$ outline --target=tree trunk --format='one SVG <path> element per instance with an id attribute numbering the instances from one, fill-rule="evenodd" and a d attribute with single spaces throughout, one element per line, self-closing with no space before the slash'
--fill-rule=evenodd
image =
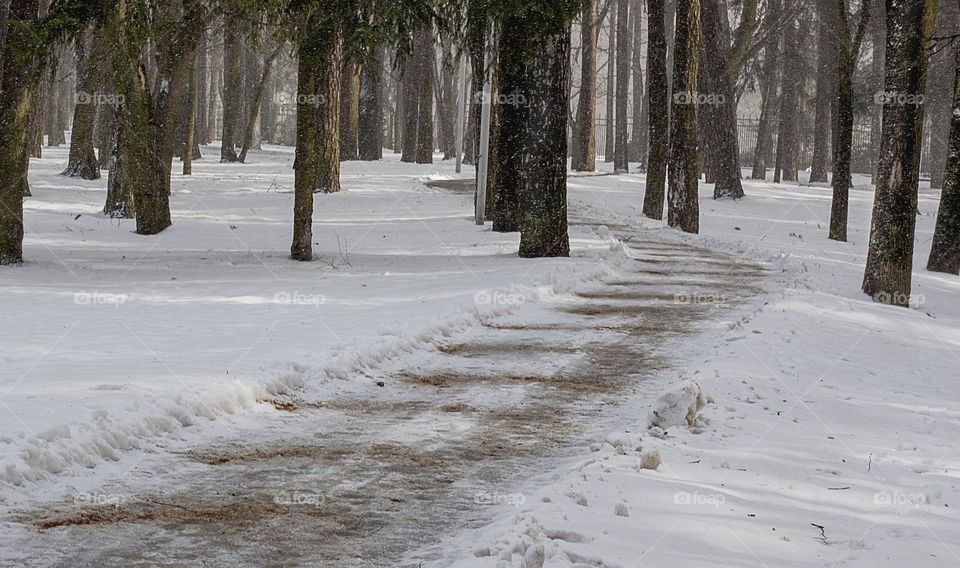
<path id="1" fill-rule="evenodd" d="M 98 47 L 94 32 L 91 28 L 80 38 L 76 40 L 77 60 L 77 94 L 71 136 L 68 164 L 62 174 L 71 177 L 79 177 L 89 180 L 95 180 L 100 178 L 99 164 L 94 147 L 94 128 L 96 119 L 97 101 L 95 94 L 98 90 L 100 70 L 99 71 L 100 60 L 99 53 L 102 48 Z"/>
<path id="2" fill-rule="evenodd" d="M 814 146 L 810 178 L 810 183 L 827 183 L 829 179 L 828 172 L 830 168 L 830 146 L 834 120 L 831 114 L 833 102 L 837 96 L 838 57 L 834 40 L 835 34 L 844 32 L 837 29 L 838 23 L 835 15 L 837 8 L 837 0 L 817 0 L 818 28 L 816 91 L 814 133 Z M 847 0 L 843 0 L 845 6 Z"/>
<path id="3" fill-rule="evenodd" d="M 772 147 L 772 125 L 776 123 L 775 118 L 778 101 L 778 75 L 780 44 L 780 34 L 772 30 L 776 23 L 779 16 L 780 5 L 779 0 L 771 0 L 768 6 L 768 13 L 765 20 L 769 35 L 765 41 L 763 61 L 759 79 L 762 101 L 751 175 L 751 179 L 760 180 L 766 179 L 767 159 Z"/>
<path id="4" fill-rule="evenodd" d="M 627 110 L 629 101 L 630 69 L 631 63 L 630 58 L 633 42 L 630 36 L 629 19 L 629 0 L 615 0 L 617 12 L 617 28 L 616 83 L 616 112 L 614 158 L 614 171 L 625 173 L 629 171 L 629 150 L 628 143 Z"/>
<path id="5" fill-rule="evenodd" d="M 417 152 L 417 129 L 419 116 L 418 95 L 419 86 L 417 74 L 417 65 L 416 58 L 412 55 L 408 55 L 403 65 L 402 88 L 402 117 L 403 121 L 402 132 L 402 143 L 401 162 L 416 162 Z"/>
<path id="6" fill-rule="evenodd" d="M 955 68 L 949 146 L 939 208 L 930 255 L 928 259 L 927 270 L 952 274 L 960 274 L 960 48 L 953 51 Z"/>
<path id="7" fill-rule="evenodd" d="M 570 251 L 567 224 L 567 182 L 566 169 L 569 96 L 568 88 L 571 34 L 569 25 L 560 16 L 552 16 L 557 21 L 537 22 L 537 28 L 550 30 L 535 34 L 527 34 L 528 38 L 538 42 L 537 57 L 530 59 L 527 66 L 529 101 L 539 101 L 528 108 L 528 122 L 525 131 L 526 140 L 523 155 L 523 168 L 526 174 L 521 197 L 522 213 L 519 256 L 524 258 L 568 256 Z"/>
<path id="8" fill-rule="evenodd" d="M 931 189 L 938 189 L 943 187 L 945 165 L 947 158 L 949 142 L 949 133 L 951 126 L 952 90 L 954 70 L 953 61 L 953 51 L 956 47 L 956 39 L 952 40 L 938 40 L 930 53 L 928 74 L 938 80 L 928 82 L 924 100 L 925 114 L 928 118 L 929 130 L 929 148 L 925 161 L 929 172 Z M 958 1 L 942 1 L 938 3 L 933 36 L 937 38 L 950 37 L 957 33 L 958 13 Z"/>
<path id="9" fill-rule="evenodd" d="M 699 174 L 697 116 L 698 64 L 700 33 L 700 0 L 677 0 L 673 82 L 673 107 L 671 121 L 669 160 L 668 224 L 689 233 L 699 233 L 699 205 L 698 188 Z"/>
<path id="10" fill-rule="evenodd" d="M 731 50 L 729 36 L 724 32 L 727 17 L 718 0 L 701 0 L 701 25 L 703 46 L 701 52 L 704 57 L 702 77 L 708 81 L 697 95 L 699 110 L 705 114 L 704 127 L 704 138 L 714 185 L 714 199 L 728 198 L 739 199 L 744 195 L 740 178 L 739 153 L 737 134 L 736 102 L 728 63 Z"/>
<path id="11" fill-rule="evenodd" d="M 50 68 L 49 73 L 49 81 L 47 91 L 47 99 L 46 112 L 44 113 L 45 121 L 45 127 L 47 138 L 47 146 L 53 148 L 58 147 L 66 142 L 64 131 L 61 124 L 60 101 L 60 62 L 56 61 Z"/>
<path id="12" fill-rule="evenodd" d="M 497 60 L 498 91 L 506 94 L 500 107 L 500 123 L 495 137 L 491 141 L 491 148 L 496 147 L 497 173 L 494 188 L 493 208 L 490 212 L 494 232 L 515 232 L 521 230 L 522 210 L 521 198 L 527 173 L 524 169 L 525 148 L 528 141 L 526 136 L 530 96 L 525 56 L 529 43 L 527 36 L 530 28 L 529 15 L 511 16 L 505 18 L 502 25 L 502 37 L 499 44 L 499 56 Z M 493 95 L 483 103 L 493 105 Z"/>
<path id="13" fill-rule="evenodd" d="M 594 0 L 585 0 L 583 5 L 581 29 L 581 80 L 576 120 L 574 147 L 571 165 L 573 171 L 595 172 L 596 148 L 596 100 L 597 78 L 597 35 L 596 8 Z"/>
<path id="14" fill-rule="evenodd" d="M 351 58 L 346 58 L 341 75 L 340 112 L 340 124 L 339 128 L 340 146 L 340 161 L 349 161 L 358 159 L 359 82 L 360 78 L 360 65 Z"/>
<path id="15" fill-rule="evenodd" d="M 127 143 L 128 132 L 123 120 L 113 120 L 111 124 L 115 132 L 112 137 L 113 145 L 108 151 L 105 146 L 100 152 L 109 155 L 108 164 L 108 171 L 107 194 L 103 210 L 104 214 L 111 218 L 134 218 L 135 214 L 133 197 L 131 193 L 131 186 L 124 178 L 127 167 L 123 159 L 127 152 L 124 147 Z M 113 110 L 118 114 L 123 114 L 123 110 L 118 107 Z"/>
<path id="16" fill-rule="evenodd" d="M 238 158 L 239 162 L 244 163 L 249 150 L 253 144 L 256 126 L 259 121 L 262 114 L 263 99 L 273 66 L 282 51 L 284 44 L 280 42 L 270 54 L 264 62 L 262 74 L 254 92 L 248 115 L 244 132 L 242 148 Z"/>
<path id="17" fill-rule="evenodd" d="M 188 108 L 187 115 L 187 122 L 185 128 L 185 140 L 183 148 L 182 160 L 183 164 L 182 175 L 192 175 L 192 166 L 194 151 L 198 103 L 197 82 L 197 59 L 195 56 L 190 67 L 190 76 L 186 98 Z"/>
<path id="18" fill-rule="evenodd" d="M 221 162 L 238 162 L 238 156 L 236 152 L 237 140 L 237 126 L 240 116 L 243 97 L 243 46 L 239 18 L 235 16 L 227 16 L 224 27 L 223 64 L 223 116 L 221 150 Z"/>
<path id="19" fill-rule="evenodd" d="M 632 69 L 632 128 L 629 155 L 629 159 L 640 163 L 640 171 L 646 171 L 646 163 L 645 156 L 647 145 L 648 126 L 646 122 L 646 110 L 644 106 L 646 99 L 644 89 L 643 70 L 641 57 L 643 42 L 642 37 L 643 21 L 642 0 L 631 0 L 631 7 L 633 27 Z"/>
<path id="20" fill-rule="evenodd" d="M 605 117 L 606 115 L 604 162 L 609 163 L 614 161 L 615 145 L 615 120 L 614 116 L 615 108 L 616 49 L 617 11 L 614 7 L 609 8 L 608 29 L 607 72 Z M 620 0 L 608 0 L 615 3 Z"/>
<path id="21" fill-rule="evenodd" d="M 333 21 L 322 26 L 315 14 L 304 28 L 311 34 L 300 44 L 298 65 L 297 126 L 293 236 L 291 248 L 291 259 L 309 262 L 313 257 L 312 250 L 313 238 L 312 229 L 314 193 L 321 192 L 327 193 L 339 191 L 339 133 L 341 74 L 343 60 L 342 33 L 338 23 Z"/>
<path id="22" fill-rule="evenodd" d="M 864 274 L 863 291 L 877 302 L 908 307 L 910 298 L 923 118 L 923 107 L 919 98 L 925 90 L 928 45 L 932 31 L 936 0 L 887 0 L 887 34 L 885 56 L 885 92 L 891 95 L 884 101 L 883 134 L 867 261 Z"/>
<path id="23" fill-rule="evenodd" d="M 649 218 L 660 220 L 663 218 L 664 192 L 669 145 L 669 87 L 666 62 L 667 50 L 664 3 L 654 0 L 648 3 L 648 59 L 649 105 L 648 117 L 649 127 L 649 144 L 646 188 L 642 213 Z"/>
<path id="24" fill-rule="evenodd" d="M 374 46 L 368 60 L 363 63 L 360 82 L 358 147 L 360 160 L 374 161 L 382 159 L 383 137 L 384 126 L 383 119 L 383 90 L 382 85 L 383 63 L 383 46 Z"/>
<path id="25" fill-rule="evenodd" d="M 786 66 L 782 75 L 781 94 L 776 155 L 776 169 L 774 175 L 774 182 L 787 181 L 798 181 L 798 167 L 800 98 L 804 83 L 801 47 L 801 39 L 806 35 L 802 18 L 799 22 L 791 22 L 787 27 L 784 35 L 783 58 Z"/>
<path id="26" fill-rule="evenodd" d="M 31 39 L 33 32 L 33 24 L 38 18 L 38 0 L 12 0 L 9 5 L 6 21 L 7 28 L 4 41 L 0 46 L 0 266 L 22 263 L 23 221 L 23 200 L 29 166 L 28 137 L 30 115 L 31 91 L 37 80 L 36 62 L 22 57 L 21 47 Z"/>
<path id="27" fill-rule="evenodd" d="M 432 25 L 419 30 L 415 34 L 415 54 L 418 84 L 417 93 L 418 119 L 416 132 L 417 138 L 415 162 L 421 164 L 433 164 L 433 151 L 434 147 L 433 132 L 433 100 L 435 69 L 435 51 Z"/>
<path id="28" fill-rule="evenodd" d="M 195 120 L 195 138 L 199 144 L 207 144 L 211 141 L 207 137 L 207 101 L 209 96 L 208 91 L 208 50 L 207 32 L 205 29 L 200 36 L 200 43 L 198 47 L 198 63 L 196 84 L 198 105 Z"/>

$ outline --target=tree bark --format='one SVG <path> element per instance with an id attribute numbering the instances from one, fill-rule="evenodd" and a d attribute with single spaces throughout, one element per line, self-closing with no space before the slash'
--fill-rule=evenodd
<path id="1" fill-rule="evenodd" d="M 699 109 L 704 115 L 704 139 L 714 184 L 714 199 L 728 198 L 739 199 L 744 195 L 740 178 L 739 153 L 737 134 L 736 102 L 733 90 L 732 78 L 728 66 L 731 52 L 729 36 L 723 32 L 727 25 L 726 16 L 717 0 L 701 0 L 701 17 L 703 68 L 701 75 L 707 82 L 697 95 Z"/>
<path id="2" fill-rule="evenodd" d="M 698 63 L 700 34 L 700 0 L 677 0 L 673 82 L 673 102 L 669 148 L 668 181 L 668 224 L 689 233 L 699 233 L 699 205 L 698 188 L 699 174 L 697 118 Z"/>
<path id="3" fill-rule="evenodd" d="M 768 7 L 768 13 L 765 19 L 767 29 L 769 34 L 765 42 L 763 61 L 759 79 L 762 99 L 756 143 L 754 151 L 751 179 L 760 180 L 766 179 L 767 160 L 773 145 L 772 133 L 778 104 L 778 75 L 780 44 L 780 33 L 773 31 L 779 17 L 780 5 L 779 0 L 770 0 Z"/>
<path id="4" fill-rule="evenodd" d="M 378 45 L 373 48 L 369 58 L 363 63 L 360 83 L 359 106 L 359 121 L 358 144 L 359 156 L 360 160 L 374 161 L 382 159 L 383 137 L 384 126 L 383 117 L 383 90 L 382 85 L 383 63 L 383 47 Z"/>
<path id="5" fill-rule="evenodd" d="M 223 64 L 223 115 L 221 150 L 221 162 L 238 162 L 238 156 L 236 152 L 237 140 L 237 125 L 239 121 L 243 96 L 243 45 L 242 41 L 241 24 L 236 16 L 227 16 L 224 27 Z"/>
<path id="6" fill-rule="evenodd" d="M 23 262 L 22 247 L 24 230 L 23 225 L 23 200 L 29 166 L 28 137 L 32 89 L 38 79 L 36 60 L 24 57 L 23 48 L 32 38 L 33 26 L 38 16 L 38 0 L 12 0 L 9 4 L 6 22 L 7 28 L 3 42 L 0 46 L 0 265 L 17 264 Z"/>
<path id="7" fill-rule="evenodd" d="M 98 89 L 100 71 L 98 67 L 100 63 L 99 53 L 102 48 L 98 46 L 93 29 L 88 29 L 83 37 L 76 39 L 77 63 L 77 94 L 71 136 L 68 164 L 62 174 L 71 177 L 79 177 L 89 180 L 95 180 L 100 178 L 99 164 L 94 147 L 94 128 L 96 119 L 97 101 L 96 93 Z"/>
<path id="8" fill-rule="evenodd" d="M 434 138 L 433 133 L 433 101 L 435 70 L 435 51 L 432 24 L 415 32 L 415 55 L 418 81 L 417 90 L 418 121 L 416 132 L 417 138 L 415 162 L 421 164 L 429 164 L 433 163 Z"/>
<path id="9" fill-rule="evenodd" d="M 494 185 L 493 207 L 490 213 L 494 232 L 515 232 L 521 230 L 522 210 L 521 198 L 527 173 L 524 166 L 530 96 L 525 58 L 529 43 L 527 36 L 530 29 L 529 15 L 524 14 L 504 18 L 497 62 L 497 71 L 499 92 L 504 94 L 503 101 L 499 106 L 500 122 L 495 139 L 491 139 L 491 147 L 496 147 L 497 173 Z M 483 104 L 493 104 L 493 96 Z"/>
<path id="10" fill-rule="evenodd" d="M 923 117 L 923 108 L 920 96 L 925 92 L 927 53 L 937 0 L 886 0 L 887 30 L 885 57 L 885 92 L 889 95 L 884 102 L 882 142 L 868 253 L 863 282 L 863 291 L 876 302 L 907 307 L 910 299 Z"/>
<path id="11" fill-rule="evenodd" d="M 569 25 L 560 16 L 552 16 L 557 21 L 539 22 L 539 26 L 548 28 L 538 34 L 529 34 L 538 44 L 538 57 L 531 58 L 527 66 L 529 101 L 538 101 L 529 107 L 525 148 L 523 154 L 523 169 L 527 174 L 521 196 L 522 214 L 519 256 L 523 258 L 569 256 L 570 249 L 567 222 L 567 179 L 566 170 L 569 93 L 568 89 L 571 34 Z"/>
<path id="12" fill-rule="evenodd" d="M 597 32 L 596 9 L 594 0 L 585 0 L 583 5 L 581 29 L 581 80 L 577 112 L 574 148 L 571 165 L 573 171 L 595 172 L 596 150 L 596 132 L 597 48 Z"/>
<path id="13" fill-rule="evenodd" d="M 254 92 L 253 99 L 251 103 L 245 127 L 241 151 L 238 157 L 239 162 L 244 163 L 249 150 L 253 144 L 256 126 L 262 115 L 263 99 L 273 66 L 282 51 L 284 44 L 280 42 L 270 54 L 264 62 L 262 74 Z"/>
<path id="14" fill-rule="evenodd" d="M 665 16 L 663 3 L 655 0 L 648 2 L 648 54 L 649 110 L 648 114 L 649 130 L 649 144 L 646 188 L 642 213 L 649 218 L 662 220 L 665 197 L 666 172 L 669 147 L 669 87 L 666 62 L 667 46 L 664 20 Z"/>
<path id="15" fill-rule="evenodd" d="M 614 171 L 625 173 L 629 171 L 629 155 L 627 117 L 627 109 L 629 101 L 630 71 L 631 62 L 630 58 L 633 42 L 630 36 L 629 19 L 629 0 L 615 0 L 617 4 L 617 28 L 616 85 L 616 111 L 614 161 Z"/>
<path id="16" fill-rule="evenodd" d="M 403 65 L 402 88 L 402 117 L 403 121 L 402 134 L 402 143 L 401 162 L 416 162 L 417 152 L 417 129 L 419 116 L 418 93 L 419 89 L 416 58 L 412 55 L 408 55 Z"/>
<path id="17" fill-rule="evenodd" d="M 642 0 L 631 0 L 633 45 L 632 52 L 632 127 L 630 146 L 629 159 L 640 163 L 640 171 L 646 171 L 646 161 L 645 156 L 647 145 L 648 126 L 646 122 L 647 110 L 644 106 L 646 100 L 644 88 L 643 70 L 641 57 L 643 42 L 642 36 L 643 22 Z"/>
<path id="18" fill-rule="evenodd" d="M 960 274 L 960 49 L 954 49 L 954 81 L 949 144 L 939 208 L 930 255 L 928 259 L 927 270 L 951 274 Z"/>
<path id="19" fill-rule="evenodd" d="M 837 95 L 838 57 L 834 40 L 835 34 L 843 32 L 837 30 L 838 22 L 835 15 L 838 2 L 834 0 L 818 0 L 817 5 L 818 27 L 816 88 L 814 134 L 814 146 L 810 178 L 810 183 L 828 183 L 829 176 L 833 119 L 832 114 L 833 102 Z"/>
<path id="20" fill-rule="evenodd" d="M 778 133 L 774 182 L 787 181 L 798 181 L 799 123 L 800 99 L 804 84 L 804 78 L 801 48 L 801 40 L 805 35 L 805 23 L 801 16 L 800 21 L 789 23 L 784 36 L 783 57 L 785 68 L 782 77 Z"/>
<path id="21" fill-rule="evenodd" d="M 349 161 L 358 159 L 359 97 L 360 64 L 352 58 L 345 58 L 341 75 L 340 112 L 340 161 Z"/>
<path id="22" fill-rule="evenodd" d="M 614 115 L 615 111 L 616 47 L 617 14 L 616 3 L 620 0 L 608 0 L 614 3 L 614 7 L 609 8 L 608 33 L 606 99 L 605 112 L 606 120 L 605 131 L 604 163 L 614 162 L 615 144 L 615 120 Z"/>
<path id="23" fill-rule="evenodd" d="M 297 127 L 293 237 L 291 248 L 291 259 L 308 262 L 313 259 L 312 246 L 313 194 L 319 192 L 329 193 L 339 191 L 339 133 L 341 74 L 343 57 L 342 32 L 337 21 L 319 22 L 319 16 L 312 15 L 304 26 L 309 36 L 302 41 L 299 49 L 297 99 Z"/>

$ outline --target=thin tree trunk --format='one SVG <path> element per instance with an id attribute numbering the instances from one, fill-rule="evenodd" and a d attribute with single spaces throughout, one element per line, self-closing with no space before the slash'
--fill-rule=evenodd
<path id="1" fill-rule="evenodd" d="M 574 148 L 571 164 L 572 170 L 590 172 L 595 171 L 596 151 L 595 129 L 596 125 L 597 54 L 597 31 L 596 12 L 594 0 L 585 0 L 583 5 L 581 31 L 581 80 L 577 112 Z M 505 125 L 508 118 L 504 117 Z"/>
<path id="2" fill-rule="evenodd" d="M 193 151 L 195 142 L 197 111 L 198 105 L 197 80 L 197 59 L 195 56 L 190 66 L 190 77 L 187 92 L 187 103 L 189 107 L 187 117 L 187 123 L 185 129 L 185 140 L 181 159 L 183 163 L 182 174 L 186 176 L 192 174 Z"/>
<path id="3" fill-rule="evenodd" d="M 776 169 L 774 175 L 774 182 L 787 181 L 798 181 L 798 166 L 800 97 L 803 89 L 804 81 L 801 49 L 800 51 L 801 39 L 806 35 L 804 22 L 801 18 L 800 22 L 790 22 L 784 35 L 783 59 L 786 65 L 782 77 L 780 108 L 776 155 Z"/>
<path id="4" fill-rule="evenodd" d="M 671 119 L 668 191 L 668 224 L 689 233 L 699 233 L 699 203 L 698 188 L 699 174 L 697 117 L 698 62 L 700 34 L 700 0 L 677 0 L 673 82 L 673 106 Z"/>
<path id="5" fill-rule="evenodd" d="M 953 55 L 955 68 L 949 145 L 939 209 L 930 254 L 927 265 L 927 270 L 951 274 L 960 274 L 960 49 L 954 48 Z"/>
<path id="6" fill-rule="evenodd" d="M 614 6 L 609 9 L 608 30 L 607 69 L 606 100 L 605 117 L 606 115 L 604 162 L 609 163 L 614 161 L 615 145 L 615 120 L 614 116 L 615 110 L 616 49 L 617 11 Z M 614 3 L 619 0 L 609 0 Z"/>
<path id="7" fill-rule="evenodd" d="M 343 162 L 358 159 L 359 97 L 360 65 L 350 57 L 344 63 L 341 76 L 340 113 L 340 158 Z"/>
<path id="8" fill-rule="evenodd" d="M 780 44 L 780 33 L 770 31 L 764 46 L 763 62 L 759 79 L 760 83 L 762 101 L 751 175 L 751 179 L 766 180 L 767 159 L 772 147 L 772 126 L 775 122 L 776 110 L 778 106 L 778 88 L 777 90 Z M 765 19 L 766 27 L 770 30 L 779 17 L 779 0 L 771 0 L 768 6 L 768 13 Z"/>
<path id="9" fill-rule="evenodd" d="M 262 114 L 263 99 L 273 66 L 282 51 L 284 44 L 280 43 L 270 54 L 264 62 L 262 74 L 256 88 L 250 108 L 244 132 L 242 148 L 238 158 L 239 162 L 244 163 L 249 150 L 253 143 L 256 126 Z"/>
<path id="10" fill-rule="evenodd" d="M 629 6 L 630 0 L 615 0 L 617 4 L 617 26 L 616 85 L 616 111 L 614 161 L 614 171 L 625 173 L 629 171 L 629 150 L 628 143 L 627 110 L 629 101 L 630 69 L 631 63 L 630 58 L 633 42 L 630 36 L 629 19 Z"/>
<path id="11" fill-rule="evenodd" d="M 837 96 L 838 57 L 834 37 L 838 32 L 838 23 L 835 15 L 837 8 L 837 0 L 818 0 L 817 5 L 818 24 L 817 65 L 814 134 L 814 146 L 810 178 L 810 183 L 827 183 L 829 179 L 828 172 L 830 168 L 830 146 L 834 121 L 831 115 L 834 100 Z"/>
<path id="12" fill-rule="evenodd" d="M 669 148 L 669 84 L 667 78 L 667 43 L 666 39 L 664 3 L 653 0 L 648 3 L 648 66 L 649 88 L 649 141 L 647 181 L 643 207 L 643 214 L 649 218 L 660 220 L 663 216 L 665 197 L 666 172 Z"/>
<path id="13" fill-rule="evenodd" d="M 417 66 L 415 56 L 409 55 L 404 63 L 402 81 L 402 121 L 402 143 L 401 162 L 416 162 L 417 152 L 417 129 L 419 116 L 418 93 L 419 87 L 417 73 Z"/>
<path id="14" fill-rule="evenodd" d="M 887 32 L 885 56 L 885 92 L 896 95 L 885 101 L 883 119 L 883 134 L 867 261 L 864 274 L 863 291 L 877 302 L 907 307 L 910 299 L 923 117 L 923 104 L 914 104 L 925 89 L 929 37 L 932 31 L 936 0 L 887 0 Z"/>
<path id="15" fill-rule="evenodd" d="M 383 137 L 384 126 L 383 119 L 383 89 L 382 85 L 383 65 L 383 46 L 374 47 L 368 60 L 364 62 L 360 81 L 358 147 L 360 160 L 374 161 L 382 159 Z"/>
<path id="16" fill-rule="evenodd" d="M 632 128 L 630 146 L 629 159 L 640 163 L 640 171 L 646 171 L 646 163 L 645 156 L 647 145 L 648 126 L 646 122 L 646 117 L 644 83 L 641 55 L 643 43 L 642 36 L 643 21 L 642 0 L 632 0 L 631 9 L 633 26 L 632 69 Z"/>

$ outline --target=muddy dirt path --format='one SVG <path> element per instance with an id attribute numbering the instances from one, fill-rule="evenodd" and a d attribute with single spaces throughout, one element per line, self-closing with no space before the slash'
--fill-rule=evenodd
<path id="1" fill-rule="evenodd" d="M 321 401 L 289 398 L 273 401 L 282 412 L 250 423 L 193 450 L 136 470 L 104 487 L 90 503 L 52 503 L 42 509 L 20 512 L 13 522 L 27 526 L 18 544 L 24 565 L 77 567 L 198 566 L 281 566 L 382 567 L 410 566 L 442 556 L 441 538 L 457 529 L 479 525 L 508 505 L 522 481 L 586 450 L 589 436 L 616 421 L 616 407 L 630 397 L 652 395 L 643 391 L 644 378 L 669 366 L 669 346 L 696 333 L 705 324 L 733 318 L 739 303 L 758 292 L 764 269 L 705 249 L 650 240 L 653 232 L 607 224 L 612 233 L 630 245 L 634 259 L 619 275 L 582 285 L 575 294 L 527 306 L 454 337 L 415 364 L 383 370 L 381 396 Z M 571 224 L 600 225 L 599 220 L 573 219 Z"/>

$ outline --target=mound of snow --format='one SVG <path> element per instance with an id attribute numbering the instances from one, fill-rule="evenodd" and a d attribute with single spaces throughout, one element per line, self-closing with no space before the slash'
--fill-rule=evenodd
<path id="1" fill-rule="evenodd" d="M 648 427 L 652 428 L 657 427 L 665 430 L 672 427 L 685 426 L 692 426 L 697 422 L 698 414 L 706 405 L 707 399 L 698 383 L 692 380 L 686 380 L 674 386 L 669 390 L 660 395 L 649 414 L 648 421 Z"/>

